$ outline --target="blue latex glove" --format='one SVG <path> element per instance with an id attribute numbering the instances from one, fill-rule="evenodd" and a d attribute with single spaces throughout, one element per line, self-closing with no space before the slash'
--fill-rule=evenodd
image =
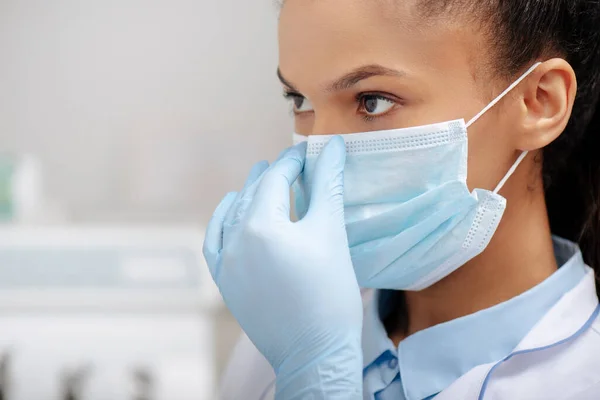
<path id="1" fill-rule="evenodd" d="M 212 274 L 226 304 L 248 336 L 273 367 L 277 376 L 276 399 L 340 399 L 349 400 L 362 398 L 362 363 L 361 336 L 363 312 L 360 291 L 353 269 L 345 230 L 343 200 L 343 170 L 345 162 L 345 145 L 341 137 L 334 137 L 318 158 L 310 208 L 304 219 L 297 222 L 290 221 L 290 186 L 302 171 L 306 149 L 305 143 L 289 149 L 270 168 L 264 161 L 254 167 L 242 192 L 228 194 L 218 207 L 209 225 L 204 246 L 204 254 Z"/>

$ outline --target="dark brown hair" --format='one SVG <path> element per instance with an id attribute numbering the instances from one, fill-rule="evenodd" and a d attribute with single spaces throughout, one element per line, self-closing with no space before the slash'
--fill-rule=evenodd
<path id="1" fill-rule="evenodd" d="M 562 57 L 570 63 L 577 76 L 578 90 L 571 118 L 565 131 L 552 143 L 543 150 L 543 171 L 547 203 L 552 232 L 557 235 L 579 243 L 586 261 L 600 276 L 600 38 L 600 0 L 420 0 L 419 6 L 424 15 L 445 13 L 464 14 L 478 21 L 489 39 L 496 56 L 494 64 L 496 71 L 512 80 L 536 61 L 551 57 Z"/>
<path id="2" fill-rule="evenodd" d="M 463 16 L 479 24 L 489 40 L 493 52 L 496 56 L 493 64 L 496 72 L 512 81 L 536 61 L 551 57 L 562 57 L 571 64 L 577 76 L 578 90 L 572 114 L 566 129 L 555 141 L 543 149 L 542 158 L 546 200 L 552 233 L 578 243 L 581 248 L 585 262 L 595 270 L 598 283 L 600 274 L 600 0 L 420 0 L 419 7 L 424 16 L 449 14 Z M 408 322 L 405 314 L 396 312 L 381 317 L 387 329 L 406 329 Z M 402 292 L 387 294 L 399 309 L 405 309 L 405 298 Z"/>

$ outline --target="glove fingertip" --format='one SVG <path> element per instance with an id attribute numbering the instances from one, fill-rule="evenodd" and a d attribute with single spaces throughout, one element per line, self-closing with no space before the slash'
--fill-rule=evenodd
<path id="1" fill-rule="evenodd" d="M 345 148 L 345 142 L 341 135 L 336 135 L 332 137 L 329 142 L 331 146 L 344 146 Z"/>
<path id="2" fill-rule="evenodd" d="M 244 192 L 257 181 L 268 168 L 269 167 L 269 163 L 263 160 L 255 164 L 252 168 L 242 190 Z"/>
<path id="3" fill-rule="evenodd" d="M 238 193 L 234 191 L 235 192 L 230 192 L 226 194 L 226 195 L 219 204 L 216 209 L 214 213 L 213 217 L 217 217 L 221 216 L 224 217 L 230 207 L 232 203 L 235 199 L 237 197 Z"/>
<path id="4" fill-rule="evenodd" d="M 297 149 L 301 154 L 305 155 L 307 150 L 308 142 L 306 141 L 302 141 L 304 142 L 300 142 L 294 145 L 293 148 Z"/>
<path id="5" fill-rule="evenodd" d="M 278 162 L 285 157 L 286 157 L 289 152 L 293 147 L 291 148 L 287 148 L 282 151 L 281 151 L 276 159 L 271 165 L 275 165 Z"/>
<path id="6" fill-rule="evenodd" d="M 204 241 L 202 249 L 203 255 L 212 274 L 214 274 L 217 264 L 218 255 L 222 248 L 223 223 L 227 213 L 237 196 L 237 192 L 230 192 L 223 198 L 217 207 L 206 229 Z"/>
<path id="7" fill-rule="evenodd" d="M 344 167 L 346 158 L 346 147 L 344 139 L 340 136 L 336 135 L 329 141 L 323 151 L 323 156 L 329 160 L 333 167 L 342 168 Z"/>
<path id="8" fill-rule="evenodd" d="M 220 250 L 222 243 L 221 243 L 224 219 L 227 213 L 237 196 L 237 192 L 230 192 L 223 198 L 217 207 L 207 227 L 203 246 L 203 250 L 206 259 L 207 254 L 213 254 Z"/>
<path id="9" fill-rule="evenodd" d="M 254 167 L 257 170 L 263 171 L 268 168 L 270 164 L 269 163 L 267 160 L 262 160 L 258 162 Z"/>
<path id="10" fill-rule="evenodd" d="M 307 144 L 305 143 L 301 143 L 290 148 L 284 157 L 287 158 L 295 159 L 302 162 L 303 164 L 306 154 L 306 148 Z"/>

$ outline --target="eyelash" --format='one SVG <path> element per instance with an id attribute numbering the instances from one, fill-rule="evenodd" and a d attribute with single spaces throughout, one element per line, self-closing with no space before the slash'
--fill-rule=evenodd
<path id="1" fill-rule="evenodd" d="M 367 98 L 372 97 L 381 100 L 391 102 L 395 104 L 390 110 L 380 115 L 375 116 L 373 115 L 364 114 L 360 117 L 366 122 L 371 122 L 375 120 L 386 116 L 395 109 L 395 106 L 399 104 L 401 101 L 394 96 L 381 94 L 382 93 L 371 93 L 367 92 L 365 93 L 360 93 L 356 95 L 355 99 L 359 106 L 359 110 L 364 108 L 364 102 Z M 305 99 L 305 97 L 299 93 L 290 91 L 286 91 L 282 94 L 286 100 L 293 100 L 299 98 Z M 296 114 L 293 110 L 291 111 Z"/>
<path id="2" fill-rule="evenodd" d="M 304 99 L 304 96 L 296 92 L 286 91 L 284 91 L 283 96 L 285 100 L 290 102 L 291 103 L 291 107 L 290 112 L 292 116 L 297 116 L 298 114 L 295 110 L 294 104 L 294 100 L 298 98 L 300 98 Z"/>
<path id="3" fill-rule="evenodd" d="M 296 97 L 300 97 L 304 98 L 305 97 L 300 94 L 295 92 L 288 91 L 284 91 L 283 95 L 285 99 L 291 99 Z"/>
<path id="4" fill-rule="evenodd" d="M 370 115 L 366 113 L 363 113 L 362 117 L 365 122 L 370 122 L 375 120 L 386 116 L 395 110 L 396 106 L 400 103 L 399 99 L 395 98 L 395 96 L 380 94 L 382 93 L 371 93 L 367 92 L 357 94 L 356 101 L 359 104 L 361 111 L 365 106 L 364 102 L 369 98 L 374 98 L 380 100 L 389 102 L 395 104 L 389 110 L 379 115 Z"/>

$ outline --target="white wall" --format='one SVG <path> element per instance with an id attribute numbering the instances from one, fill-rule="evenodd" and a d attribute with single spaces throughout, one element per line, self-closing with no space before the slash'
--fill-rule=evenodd
<path id="1" fill-rule="evenodd" d="M 275 76 L 277 64 L 277 9 L 271 0 L 0 0 L 0 152 L 32 152 L 40 156 L 45 166 L 48 193 L 60 201 L 77 220 L 122 219 L 152 219 L 181 220 L 194 216 L 206 221 L 224 192 L 240 187 L 252 163 L 264 158 L 274 159 L 278 151 L 290 143 L 292 125 Z"/>

